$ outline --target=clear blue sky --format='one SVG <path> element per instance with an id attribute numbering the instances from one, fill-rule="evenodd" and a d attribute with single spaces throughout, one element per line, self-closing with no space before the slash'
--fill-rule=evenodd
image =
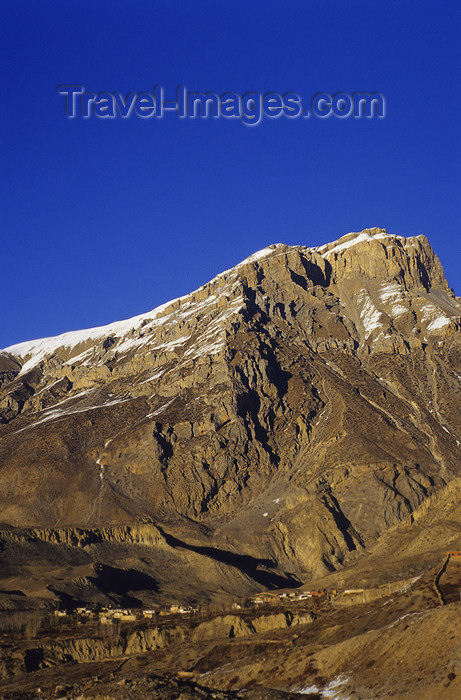
<path id="1" fill-rule="evenodd" d="M 461 5 L 457 0 L 317 0 L 66 0 L 3 0 L 1 9 L 2 103 L 0 114 L 2 142 L 1 191 L 1 303 L 0 348 L 24 340 L 102 324 L 141 313 L 193 289 L 260 248 L 274 242 L 317 245 L 365 227 L 380 226 L 400 235 L 427 235 L 445 267 L 449 284 L 461 295 L 460 193 L 461 189 L 459 100 Z M 257 127 L 248 127 L 236 120 L 179 120 L 173 113 L 161 119 L 66 119 L 58 85 L 76 83 L 96 92 L 150 91 L 158 83 L 172 95 L 179 83 L 191 90 L 217 92 L 297 92 L 306 99 L 318 92 L 379 91 L 386 97 L 387 113 L 385 119 L 265 120 Z"/>

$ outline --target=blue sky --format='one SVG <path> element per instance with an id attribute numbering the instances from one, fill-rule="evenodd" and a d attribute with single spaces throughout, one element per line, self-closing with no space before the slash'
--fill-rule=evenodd
<path id="1" fill-rule="evenodd" d="M 461 183 L 459 98 L 461 7 L 458 1 L 256 0 L 148 0 L 3 0 L 1 9 L 2 105 L 0 114 L 2 139 L 1 204 L 2 251 L 0 348 L 24 340 L 102 324 L 139 314 L 193 289 L 260 248 L 274 242 L 318 245 L 365 227 L 380 226 L 400 235 L 426 234 L 441 259 L 451 286 L 461 295 L 460 188 Z M 162 84 L 172 98 L 179 83 L 196 92 L 297 92 L 307 101 L 314 93 L 378 91 L 386 97 L 385 119 L 266 119 L 252 128 L 235 119 L 179 119 L 172 113 L 161 119 L 66 119 L 64 99 L 55 90 L 61 84 L 78 84 L 96 92 L 141 92 Z"/>

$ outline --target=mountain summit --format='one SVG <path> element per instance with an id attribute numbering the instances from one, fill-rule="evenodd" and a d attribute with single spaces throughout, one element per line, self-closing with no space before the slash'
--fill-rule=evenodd
<path id="1" fill-rule="evenodd" d="M 319 247 L 271 245 L 221 274 L 196 291 L 132 319 L 97 328 L 11 346 L 0 353 L 0 495 L 5 542 L 43 541 L 71 546 L 76 552 L 61 588 L 76 597 L 102 598 L 97 575 L 86 581 L 85 595 L 77 582 L 77 561 L 95 567 L 116 561 L 147 570 L 158 580 L 159 596 L 172 593 L 211 595 L 218 590 L 241 595 L 265 586 L 293 585 L 346 568 L 387 541 L 393 532 L 424 516 L 433 500 L 453 493 L 461 458 L 461 304 L 447 284 L 441 264 L 424 236 L 404 238 L 373 227 Z M 447 548 L 457 533 L 449 530 L 434 544 L 411 542 L 414 561 L 432 548 Z M 447 514 L 454 505 L 450 499 L 444 505 Z"/>

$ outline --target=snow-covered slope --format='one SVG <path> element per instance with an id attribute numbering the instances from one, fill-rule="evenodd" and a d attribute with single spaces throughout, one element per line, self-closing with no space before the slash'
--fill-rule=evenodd
<path id="1" fill-rule="evenodd" d="M 247 265 L 261 264 L 269 257 L 285 256 L 292 251 L 302 252 L 307 257 L 319 255 L 329 263 L 356 248 L 361 249 L 360 254 L 363 258 L 363 247 L 379 242 L 388 256 L 390 251 L 403 250 L 406 256 L 413 252 L 420 237 L 408 239 L 388 233 L 381 229 L 368 229 L 360 233 L 350 233 L 335 242 L 317 247 L 294 246 L 290 247 L 280 243 L 271 245 L 253 254 L 234 267 L 219 274 L 211 281 L 194 292 L 161 305 L 153 310 L 129 319 L 89 329 L 68 332 L 57 336 L 18 343 L 2 350 L 24 360 L 21 373 L 25 373 L 61 348 L 67 350 L 68 360 L 85 362 L 88 358 L 88 345 L 109 338 L 117 343 L 117 352 L 124 353 L 146 343 L 146 333 L 162 325 L 167 327 L 197 314 L 202 314 L 217 301 L 217 294 L 210 291 L 224 282 L 238 284 L 239 275 Z M 368 289 L 360 290 L 353 300 L 365 331 L 368 335 L 373 331 L 386 325 L 382 318 L 383 311 L 392 319 L 409 311 L 407 289 L 400 281 L 384 282 L 376 300 L 371 297 Z M 427 323 L 425 329 L 428 333 L 442 329 L 450 324 L 451 317 L 459 314 L 458 306 L 448 299 L 444 310 L 432 302 L 421 305 L 419 310 Z M 147 325 L 141 339 L 135 336 L 135 331 Z M 227 311 L 230 315 L 239 308 L 238 303 L 234 303 Z M 184 344 L 188 337 L 173 340 L 173 345 Z M 216 345 L 215 339 L 211 339 L 210 348 Z M 218 291 L 218 296 L 224 293 L 226 289 Z"/>
<path id="2" fill-rule="evenodd" d="M 161 305 L 150 311 L 125 320 L 114 322 L 103 326 L 68 332 L 55 336 L 22 342 L 6 347 L 0 352 L 9 353 L 27 360 L 22 367 L 22 373 L 26 372 L 45 358 L 61 348 L 71 351 L 77 347 L 109 337 L 120 340 L 135 330 L 149 323 L 149 331 L 161 324 L 167 325 L 176 319 L 180 321 L 195 313 L 199 313 L 216 301 L 216 295 L 209 294 L 206 299 L 200 303 L 193 304 L 192 299 L 211 287 L 217 282 L 231 275 L 247 264 L 259 261 L 271 254 L 279 247 L 288 248 L 282 244 L 275 244 L 267 247 L 250 256 L 234 267 L 219 274 L 208 283 L 190 294 L 176 298 Z M 118 347 L 119 352 L 134 348 L 143 342 L 132 339 L 126 343 Z M 81 358 L 82 362 L 87 353 L 83 352 Z M 76 359 L 73 353 L 71 358 Z M 179 305 L 181 310 L 177 311 Z"/>

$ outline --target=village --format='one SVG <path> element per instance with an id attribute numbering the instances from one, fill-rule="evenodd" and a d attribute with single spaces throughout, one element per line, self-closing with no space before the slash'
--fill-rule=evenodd
<path id="1" fill-rule="evenodd" d="M 311 601 L 320 604 L 326 602 L 332 602 L 335 606 L 351 605 L 363 602 L 369 602 L 393 593 L 407 590 L 420 576 L 407 580 L 403 577 L 399 580 L 382 584 L 374 588 L 352 588 L 341 591 L 324 589 L 320 590 L 271 590 L 258 593 L 241 602 L 234 602 L 229 606 L 232 612 L 259 608 L 293 604 Z M 187 603 L 176 602 L 169 605 L 158 605 L 147 609 L 137 608 L 125 608 L 105 606 L 83 606 L 72 609 L 58 609 L 54 611 L 55 617 L 66 619 L 77 616 L 77 621 L 97 621 L 104 626 L 119 623 L 131 623 L 149 619 L 166 618 L 177 615 L 187 615 L 208 614 L 219 611 L 213 607 Z M 461 551 L 447 551 L 441 571 L 442 573 L 450 561 L 454 563 L 461 563 Z M 225 610 L 222 606 L 219 613 Z"/>
<path id="2" fill-rule="evenodd" d="M 83 606 L 68 610 L 58 609 L 53 612 L 56 618 L 69 618 L 73 616 L 82 619 L 97 621 L 101 624 L 124 623 L 135 622 L 145 619 L 150 619 L 175 615 L 189 615 L 214 612 L 211 608 L 183 603 L 175 603 L 168 606 L 157 606 L 146 609 L 138 608 L 124 608 L 105 606 Z M 314 591 L 266 591 L 255 595 L 245 601 L 231 603 L 230 610 L 235 611 L 256 608 L 262 606 L 274 606 L 281 603 L 294 603 L 311 599 L 324 600 L 330 600 L 337 595 L 336 589 L 330 592 L 313 590 Z"/>

